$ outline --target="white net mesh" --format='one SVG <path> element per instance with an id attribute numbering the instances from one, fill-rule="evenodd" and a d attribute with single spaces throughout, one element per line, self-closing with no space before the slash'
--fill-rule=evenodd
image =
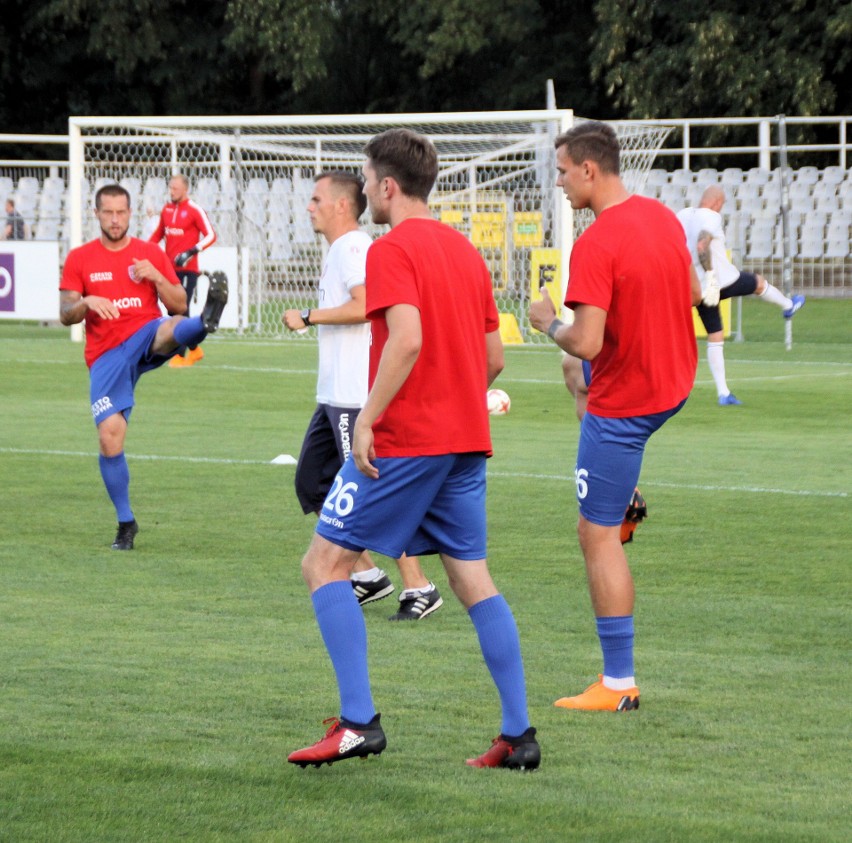
<path id="1" fill-rule="evenodd" d="M 190 196 L 206 210 L 217 232 L 217 247 L 237 250 L 239 295 L 232 298 L 238 311 L 234 336 L 293 337 L 281 324 L 284 309 L 314 306 L 325 241 L 313 232 L 307 212 L 315 174 L 328 169 L 361 170 L 365 142 L 390 127 L 405 126 L 431 137 L 439 152 L 440 172 L 430 203 L 436 217 L 464 232 L 479 249 L 491 271 L 499 309 L 510 318 L 520 341 L 542 341 L 542 336 L 529 328 L 525 315 L 535 273 L 558 249 L 567 255 L 571 240 L 562 233 L 560 214 L 569 213 L 560 191 L 555 190 L 555 137 L 571 120 L 570 111 L 492 113 L 488 114 L 253 119 L 177 118 L 79 119 L 83 170 L 75 175 L 72 155 L 71 178 L 81 178 L 82 240 L 98 236 L 91 210 L 93 194 L 104 183 L 117 181 L 130 191 L 134 208 L 131 233 L 141 236 L 148 206 L 157 214 L 168 197 L 167 182 L 172 173 L 183 172 L 190 180 Z M 667 131 L 665 127 L 614 124 L 623 143 L 622 171 L 630 190 L 638 190 Z M 375 237 L 385 230 L 364 219 L 364 228 Z M 577 214 L 576 226 L 588 224 Z"/>

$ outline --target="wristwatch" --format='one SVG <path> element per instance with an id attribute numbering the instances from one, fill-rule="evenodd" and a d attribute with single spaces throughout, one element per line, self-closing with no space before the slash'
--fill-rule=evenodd
<path id="1" fill-rule="evenodd" d="M 310 308 L 305 308 L 300 312 L 300 316 L 306 326 L 310 326 L 312 324 L 310 320 Z"/>

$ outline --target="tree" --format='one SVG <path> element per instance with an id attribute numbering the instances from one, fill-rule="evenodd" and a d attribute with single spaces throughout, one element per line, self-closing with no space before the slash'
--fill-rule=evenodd
<path id="1" fill-rule="evenodd" d="M 725 0 L 701 6 L 676 2 L 599 0 L 594 5 L 597 23 L 591 60 L 592 76 L 604 82 L 608 99 L 629 118 L 712 116 L 754 116 L 780 113 L 808 116 L 834 112 L 847 113 L 851 104 L 848 87 L 840 79 L 849 63 L 852 16 L 849 3 L 838 0 L 771 2 L 767 0 Z"/>

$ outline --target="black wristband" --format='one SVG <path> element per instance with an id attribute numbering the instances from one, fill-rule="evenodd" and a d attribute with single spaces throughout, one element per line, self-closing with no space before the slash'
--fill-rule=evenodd
<path id="1" fill-rule="evenodd" d="M 555 340 L 555 334 L 562 325 L 564 324 L 563 321 L 558 318 L 554 318 L 547 330 L 547 334 L 550 338 Z"/>

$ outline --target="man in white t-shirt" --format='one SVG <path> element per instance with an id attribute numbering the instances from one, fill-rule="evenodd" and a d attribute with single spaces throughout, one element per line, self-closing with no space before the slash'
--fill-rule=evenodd
<path id="1" fill-rule="evenodd" d="M 372 241 L 369 235 L 359 228 L 358 220 L 366 208 L 362 177 L 346 171 L 329 171 L 317 175 L 308 209 L 314 230 L 325 237 L 329 246 L 323 265 L 318 294 L 319 307 L 284 311 L 283 322 L 291 331 L 301 331 L 316 324 L 319 346 L 319 367 L 317 385 L 317 406 L 304 439 L 295 474 L 296 494 L 305 513 L 319 513 L 336 474 L 349 454 L 355 421 L 367 398 L 370 336 L 370 326 L 366 318 L 366 255 Z M 404 589 L 399 598 L 401 608 L 389 620 L 419 620 L 434 612 L 443 602 L 435 585 L 427 580 L 416 557 L 403 556 L 398 562 Z M 352 575 L 352 584 L 361 605 L 384 598 L 395 590 L 385 571 L 375 565 L 365 550 Z"/>
<path id="2" fill-rule="evenodd" d="M 804 305 L 805 297 L 801 295 L 787 297 L 760 275 L 740 271 L 729 261 L 721 212 L 725 199 L 725 193 L 719 185 L 711 185 L 704 191 L 698 208 L 684 208 L 676 214 L 684 229 L 695 269 L 701 282 L 703 298 L 697 309 L 707 334 L 707 360 L 716 385 L 719 406 L 739 405 L 743 403 L 733 395 L 727 385 L 723 350 L 724 332 L 718 304 L 721 299 L 755 294 L 763 300 L 781 307 L 785 318 L 790 318 Z"/>

